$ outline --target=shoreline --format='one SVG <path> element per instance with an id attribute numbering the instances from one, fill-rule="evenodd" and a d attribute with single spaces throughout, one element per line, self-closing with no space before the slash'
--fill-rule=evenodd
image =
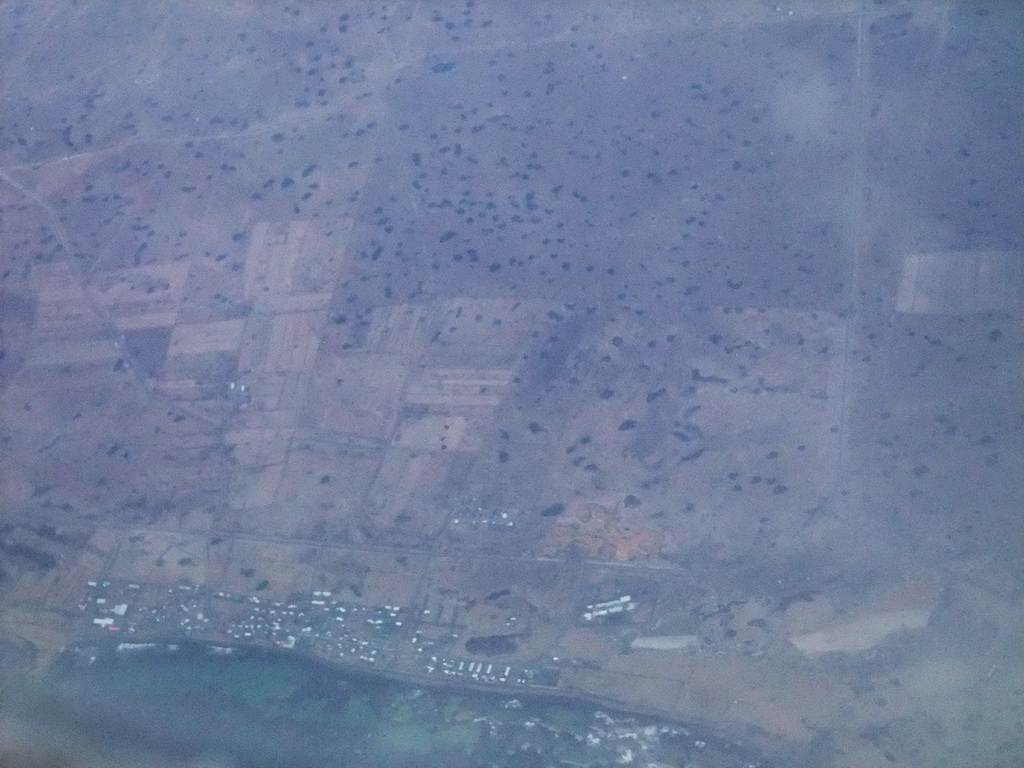
<path id="1" fill-rule="evenodd" d="M 451 680 L 376 667 L 372 669 L 336 662 L 302 649 L 287 649 L 248 643 L 157 636 L 125 642 L 121 637 L 71 641 L 55 654 L 48 667 L 41 672 L 44 676 L 56 672 L 67 657 L 81 656 L 81 651 L 94 647 L 105 654 L 96 657 L 96 661 L 112 661 L 129 658 L 137 654 L 118 652 L 119 647 L 128 645 L 139 651 L 152 647 L 152 657 L 179 658 L 194 658 L 234 660 L 258 659 L 295 661 L 324 669 L 334 674 L 361 680 L 383 680 L 400 685 L 448 691 L 466 691 L 497 699 L 532 699 L 601 706 L 625 716 L 656 717 L 684 729 L 694 728 L 693 724 L 675 720 L 650 710 L 646 711 L 582 692 L 536 687 L 504 687 L 499 684 L 470 682 L 460 679 Z M 211 653 L 218 648 L 229 650 L 226 654 Z"/>
<path id="2" fill-rule="evenodd" d="M 476 694 L 495 701 L 514 700 L 528 706 L 554 702 L 576 708 L 585 708 L 625 722 L 639 718 L 649 718 L 681 731 L 686 738 L 693 738 L 721 751 L 741 756 L 762 755 L 762 749 L 725 734 L 710 725 L 679 720 L 656 710 L 629 706 L 621 702 L 582 691 L 539 687 L 523 688 L 500 687 L 496 684 L 467 682 L 461 679 L 449 680 L 380 668 L 367 669 L 335 662 L 302 649 L 287 649 L 248 643 L 162 636 L 126 641 L 122 638 L 98 638 L 94 640 L 72 640 L 57 652 L 41 676 L 61 674 L 63 665 L 92 664 L 96 662 L 114 664 L 141 658 L 222 661 L 262 660 L 292 662 L 324 670 L 329 674 L 363 683 L 384 681 L 400 687 L 425 689 L 448 694 Z M 82 653 L 90 649 L 98 652 L 90 658 Z M 119 649 L 123 646 L 131 646 L 126 652 Z"/>

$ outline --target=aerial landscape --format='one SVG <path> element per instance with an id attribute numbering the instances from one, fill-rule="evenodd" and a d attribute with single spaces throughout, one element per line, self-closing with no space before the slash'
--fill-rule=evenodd
<path id="1" fill-rule="evenodd" d="M 1012 768 L 1024 764 L 1024 5 L 1006 0 L 0 3 L 0 765 L 638 766 L 644 768 Z M 309 694 L 319 713 L 294 720 L 299 694 L 262 693 L 258 704 L 215 693 L 225 673 L 256 701 L 252 679 Z M 388 735 L 415 731 L 424 753 L 398 752 Z M 159 703 L 127 707 L 124 692 L 152 685 Z M 302 735 L 337 727 L 353 752 Z"/>

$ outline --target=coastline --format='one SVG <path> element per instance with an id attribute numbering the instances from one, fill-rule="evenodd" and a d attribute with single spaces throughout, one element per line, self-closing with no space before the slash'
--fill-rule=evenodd
<path id="1" fill-rule="evenodd" d="M 516 709 L 556 704 L 575 710 L 589 710 L 609 723 L 632 723 L 639 719 L 647 719 L 677 730 L 694 742 L 743 759 L 762 768 L 770 768 L 759 748 L 723 733 L 710 725 L 679 720 L 653 708 L 637 707 L 580 690 L 533 687 L 504 687 L 457 678 L 450 679 L 404 672 L 378 667 L 370 669 L 336 662 L 300 648 L 288 649 L 250 643 L 185 638 L 167 635 L 135 639 L 127 644 L 123 638 L 101 638 L 71 641 L 56 653 L 48 668 L 42 672 L 43 677 L 62 674 L 65 665 L 133 663 L 141 658 L 177 660 L 278 662 L 302 665 L 340 679 L 361 684 L 376 685 L 382 681 L 399 688 L 428 690 L 443 696 L 471 695 L 506 706 L 513 703 Z"/>

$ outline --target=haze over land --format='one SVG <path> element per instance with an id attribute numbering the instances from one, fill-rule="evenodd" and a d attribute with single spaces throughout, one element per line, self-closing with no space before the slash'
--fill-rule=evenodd
<path id="1" fill-rule="evenodd" d="M 504 691 L 576 694 L 710 728 L 784 766 L 1014 766 L 1024 759 L 1024 577 L 1021 514 L 1024 456 L 1021 7 L 1017 2 L 409 3 L 6 3 L 0 11 L 0 643 L 7 668 L 43 670 L 68 643 L 177 637 L 295 649 L 346 666 Z"/>

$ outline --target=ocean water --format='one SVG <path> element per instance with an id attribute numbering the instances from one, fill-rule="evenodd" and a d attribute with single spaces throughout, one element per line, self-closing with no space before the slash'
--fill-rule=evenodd
<path id="1" fill-rule="evenodd" d="M 395 682 L 381 676 L 343 672 L 314 661 L 286 653 L 213 648 L 198 644 L 156 644 L 134 647 L 83 648 L 63 655 L 24 709 L 25 717 L 52 736 L 57 749 L 107 757 L 104 765 L 263 766 L 391 768 L 442 766 L 449 768 L 580 766 L 768 766 L 735 747 L 682 725 L 600 710 L 583 701 L 492 695 L 444 686 L 425 688 Z"/>

